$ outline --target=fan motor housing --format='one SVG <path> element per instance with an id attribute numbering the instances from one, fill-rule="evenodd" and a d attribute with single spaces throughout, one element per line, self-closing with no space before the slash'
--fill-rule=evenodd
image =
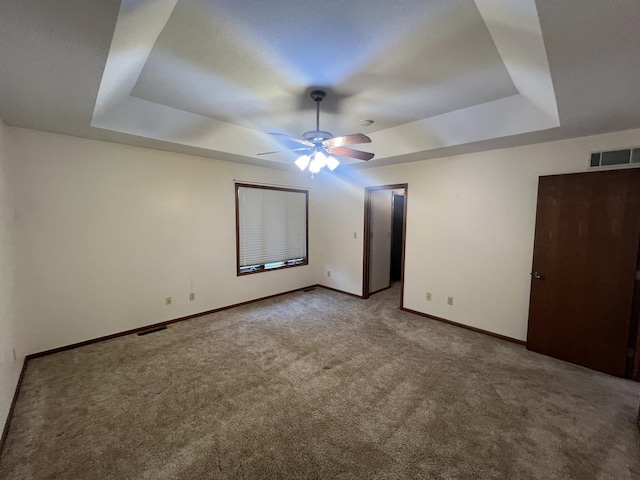
<path id="1" fill-rule="evenodd" d="M 330 132 L 317 130 L 305 132 L 302 136 L 303 139 L 313 143 L 317 145 L 322 143 L 324 141 L 333 138 L 333 136 Z"/>
<path id="2" fill-rule="evenodd" d="M 326 94 L 327 93 L 321 90 L 315 90 L 310 93 L 311 98 L 315 101 L 318 102 L 325 98 Z"/>

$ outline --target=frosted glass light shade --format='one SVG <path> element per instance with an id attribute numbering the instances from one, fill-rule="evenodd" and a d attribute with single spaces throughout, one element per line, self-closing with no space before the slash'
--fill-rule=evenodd
<path id="1" fill-rule="evenodd" d="M 327 155 L 323 152 L 318 150 L 310 155 L 300 155 L 295 161 L 296 166 L 303 171 L 308 167 L 310 172 L 313 174 L 318 173 L 323 167 L 327 166 L 332 171 L 341 164 L 337 159 L 331 156 Z"/>
<path id="2" fill-rule="evenodd" d="M 322 167 L 320 166 L 320 162 L 316 159 L 318 158 L 315 158 L 310 162 L 309 167 L 309 171 L 313 174 L 318 173 Z"/>
<path id="3" fill-rule="evenodd" d="M 328 168 L 332 171 L 338 166 L 339 166 L 340 162 L 335 158 L 332 156 L 328 156 L 326 160 Z"/>
<path id="4" fill-rule="evenodd" d="M 318 168 L 318 170 L 322 168 L 327 165 L 327 158 L 325 154 L 321 151 L 317 151 L 319 152 L 316 152 L 314 157 L 314 161 L 317 162 Z"/>
<path id="5" fill-rule="evenodd" d="M 296 166 L 301 169 L 299 170 L 305 170 L 305 168 L 309 165 L 310 159 L 308 155 L 302 155 L 295 162 Z"/>

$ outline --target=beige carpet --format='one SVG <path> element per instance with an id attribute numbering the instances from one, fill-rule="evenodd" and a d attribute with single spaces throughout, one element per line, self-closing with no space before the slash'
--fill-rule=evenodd
<path id="1" fill-rule="evenodd" d="M 0 479 L 50 479 L 372 479 L 433 478 L 470 479 L 640 479 L 640 436 L 634 424 L 640 398 L 640 385 L 532 353 L 519 346 L 399 311 L 397 288 L 374 295 L 366 301 L 316 287 L 312 292 L 300 292 L 172 325 L 167 330 L 144 336 L 131 335 L 30 361 L 0 463 Z"/>

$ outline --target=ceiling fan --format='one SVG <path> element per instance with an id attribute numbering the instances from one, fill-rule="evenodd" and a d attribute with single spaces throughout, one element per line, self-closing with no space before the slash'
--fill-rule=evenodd
<path id="1" fill-rule="evenodd" d="M 270 133 L 284 139 L 304 146 L 303 147 L 279 151 L 258 153 L 258 155 L 265 155 L 293 151 L 298 151 L 302 153 L 294 163 L 302 170 L 308 167 L 312 174 L 318 173 L 325 165 L 333 171 L 340 163 L 333 155 L 354 158 L 360 160 L 367 161 L 373 158 L 375 154 L 352 149 L 346 146 L 365 143 L 371 143 L 371 139 L 366 135 L 359 133 L 338 137 L 334 137 L 330 132 L 319 130 L 319 122 L 320 102 L 325 98 L 326 94 L 323 90 L 313 90 L 310 95 L 316 103 L 316 129 L 304 133 L 300 139 L 282 133 Z"/>

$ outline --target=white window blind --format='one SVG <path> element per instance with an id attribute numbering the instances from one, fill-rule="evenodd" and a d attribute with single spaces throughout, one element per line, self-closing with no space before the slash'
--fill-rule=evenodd
<path id="1" fill-rule="evenodd" d="M 237 185 L 238 237 L 238 273 L 248 273 L 273 268 L 279 268 L 307 263 L 307 191 L 243 185 Z"/>

